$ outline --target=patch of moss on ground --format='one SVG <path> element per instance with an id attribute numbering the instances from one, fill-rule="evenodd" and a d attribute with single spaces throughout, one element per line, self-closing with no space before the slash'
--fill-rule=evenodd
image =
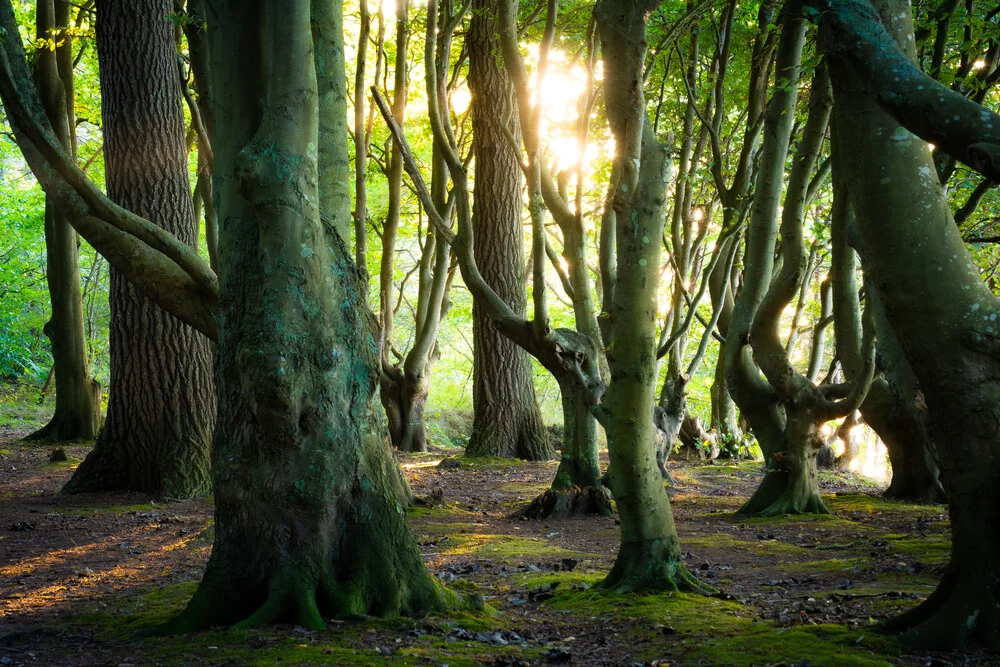
<path id="1" fill-rule="evenodd" d="M 565 558 L 596 558 L 598 554 L 570 550 L 547 542 L 539 538 L 525 538 L 503 534 L 481 533 L 460 533 L 452 535 L 448 543 L 438 543 L 443 556 L 465 555 L 503 562 L 514 562 L 522 560 L 536 561 L 540 559 Z"/>
<path id="2" fill-rule="evenodd" d="M 81 460 L 73 458 L 66 459 L 68 460 L 51 462 L 46 463 L 46 468 L 51 469 L 74 469 L 80 465 Z"/>
<path id="3" fill-rule="evenodd" d="M 516 493 L 525 495 L 531 497 L 541 494 L 545 489 L 549 488 L 550 484 L 545 482 L 525 482 L 520 481 L 516 482 L 509 482 L 498 487 L 497 490 L 501 492 Z"/>
<path id="4" fill-rule="evenodd" d="M 796 664 L 803 660 L 826 667 L 887 667 L 893 664 L 900 651 L 897 643 L 891 638 L 877 634 L 874 629 L 849 630 L 839 625 L 806 625 L 776 629 L 771 623 L 744 620 L 729 628 L 718 626 L 701 641 L 684 648 L 683 658 L 686 663 L 741 666 L 787 664 Z"/>
<path id="5" fill-rule="evenodd" d="M 913 560 L 932 565 L 943 565 L 949 561 L 951 552 L 951 541 L 947 536 L 930 535 L 926 536 L 909 536 L 886 540 L 888 548 L 893 551 Z"/>
<path id="6" fill-rule="evenodd" d="M 803 556 L 811 552 L 809 550 L 786 542 L 775 540 L 758 540 L 754 541 L 742 540 L 728 534 L 714 534 L 688 535 L 682 538 L 682 545 L 684 549 L 735 549 L 759 555 L 788 556 Z"/>
<path id="7" fill-rule="evenodd" d="M 831 558 L 784 564 L 782 569 L 790 573 L 840 575 L 847 576 L 855 573 L 855 571 L 870 567 L 872 563 L 871 559 L 862 557 L 851 557 L 849 558 Z"/>
<path id="8" fill-rule="evenodd" d="M 407 510 L 407 514 L 410 519 L 414 518 L 437 519 L 447 520 L 459 518 L 482 517 L 479 513 L 464 509 L 455 503 L 440 504 L 442 505 L 426 506 L 412 505 Z"/>
<path id="9" fill-rule="evenodd" d="M 872 514 L 879 513 L 884 513 L 900 515 L 912 515 L 916 518 L 929 515 L 933 517 L 940 515 L 942 519 L 947 519 L 945 506 L 909 503 L 885 498 L 880 496 L 862 493 L 853 493 L 828 496 L 824 496 L 824 501 L 833 513 L 864 512 Z"/>

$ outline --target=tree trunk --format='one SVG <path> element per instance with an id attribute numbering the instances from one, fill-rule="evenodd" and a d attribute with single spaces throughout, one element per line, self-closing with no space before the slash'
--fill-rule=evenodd
<path id="1" fill-rule="evenodd" d="M 78 240 L 75 232 L 52 198 L 46 197 L 45 227 L 47 277 L 52 313 L 43 330 L 51 341 L 56 389 L 56 403 L 54 415 L 47 425 L 28 436 L 26 440 L 55 441 L 96 438 L 100 427 L 101 387 L 90 375 L 83 321 L 82 293 L 80 284 Z M 56 39 L 59 45 L 55 50 L 40 49 L 36 64 L 36 79 L 40 96 L 51 125 L 64 149 L 75 157 L 76 142 L 75 138 L 76 120 L 74 107 L 72 38 L 66 29 L 70 27 L 68 4 L 51 0 L 41 0 L 37 5 L 37 32 L 39 38 Z M 55 37 L 50 33 L 55 30 L 59 31 Z"/>
<path id="2" fill-rule="evenodd" d="M 393 447 L 403 452 L 426 452 L 428 446 L 424 422 L 424 413 L 428 392 L 428 380 L 426 376 L 411 376 L 401 369 L 393 368 L 388 371 L 382 370 L 380 384 L 380 399 L 386 412 L 390 439 Z"/>
<path id="3" fill-rule="evenodd" d="M 317 183 L 317 85 L 311 57 L 310 10 L 303 3 L 219 2 L 209 19 L 213 98 L 217 122 L 215 189 L 224 232 L 220 246 L 222 281 L 220 338 L 215 359 L 220 398 L 213 462 L 217 538 L 204 578 L 187 609 L 171 628 L 180 633 L 219 624 L 249 625 L 291 621 L 312 629 L 322 629 L 325 617 L 371 614 L 425 613 L 458 601 L 429 576 L 404 518 L 406 482 L 392 456 L 375 396 L 380 370 L 374 318 L 367 307 L 363 287 L 364 275 L 338 233 L 341 224 L 322 225 L 322 201 Z"/>
<path id="4" fill-rule="evenodd" d="M 472 92 L 473 148 L 475 155 L 474 244 L 479 269 L 489 286 L 521 317 L 526 311 L 524 236 L 521 220 L 522 202 L 519 157 L 504 134 L 504 128 L 510 129 L 519 141 L 520 132 L 510 120 L 516 113 L 515 93 L 508 75 L 496 55 L 500 49 L 496 16 L 500 0 L 474 0 L 467 41 L 470 66 L 469 81 Z M 515 457 L 530 460 L 549 460 L 555 456 L 536 403 L 532 367 L 527 352 L 495 330 L 485 308 L 477 301 L 473 307 L 473 340 L 474 344 L 473 389 L 474 425 L 466 455 Z"/>
<path id="5" fill-rule="evenodd" d="M 551 369 L 558 380 L 562 397 L 564 441 L 560 456 L 560 463 L 550 488 L 515 515 L 541 519 L 565 517 L 580 514 L 612 515 L 611 496 L 602 481 L 597 436 L 597 422 L 591 412 L 592 390 L 581 383 L 578 375 L 566 372 L 559 373 Z M 591 337 L 572 330 L 558 329 L 552 333 L 561 338 L 563 348 L 584 351 L 584 377 L 597 377 L 599 358 Z"/>
<path id="6" fill-rule="evenodd" d="M 868 97 L 881 91 L 869 84 L 870 72 L 885 72 L 906 79 L 915 55 L 910 6 L 897 0 L 876 0 L 875 9 L 862 2 L 838 2 L 822 17 L 822 46 L 827 53 L 834 82 L 837 155 L 849 176 L 850 198 L 859 223 L 864 269 L 885 308 L 886 316 L 924 394 L 949 503 L 952 532 L 951 559 L 935 592 L 924 603 L 887 624 L 890 630 L 905 631 L 907 642 L 926 649 L 952 650 L 976 640 L 995 650 L 1000 644 L 1000 517 L 995 509 L 1000 503 L 1000 418 L 997 413 L 1000 394 L 996 341 L 1000 304 L 983 281 L 953 221 L 950 208 L 936 178 L 930 150 Z M 947 131 L 946 122 L 934 113 L 947 111 L 936 107 L 904 107 L 891 107 L 896 114 L 916 113 Z M 982 117 L 996 123 L 987 110 L 957 124 L 960 129 Z M 934 81 L 924 78 L 920 85 L 937 99 Z"/>
<path id="7" fill-rule="evenodd" d="M 945 494 L 939 479 L 938 467 L 931 454 L 933 448 L 926 417 L 920 414 L 915 404 L 917 383 L 881 306 L 877 303 L 876 318 L 877 347 L 884 372 L 883 376 L 875 380 L 860 410 L 864 419 L 878 435 L 887 448 L 892 472 L 892 482 L 883 494 L 887 497 L 922 502 L 943 502 Z M 855 216 L 849 200 L 848 175 L 835 158 L 834 171 L 834 197 L 831 228 L 832 250 L 830 277 L 833 293 L 833 314 L 838 356 L 848 379 L 852 379 L 860 370 L 861 318 L 857 279 L 857 259 L 852 240 L 858 233 Z M 867 296 L 877 302 L 877 289 L 870 282 L 866 287 Z"/>
<path id="8" fill-rule="evenodd" d="M 110 342 L 112 384 L 107 419 L 94 448 L 63 490 L 68 493 L 108 490 L 144 490 L 166 498 L 186 498 L 210 493 L 209 454 L 216 409 L 211 372 L 212 355 L 207 339 L 146 299 L 117 271 L 112 268 Z M 167 18 L 173 6 L 169 0 L 101 0 L 98 5 L 96 29 L 101 76 L 107 182 L 110 199 L 162 227 L 189 246 L 196 246 L 197 230 L 189 184 L 173 26 Z"/>
<path id="9" fill-rule="evenodd" d="M 605 76 L 605 108 L 616 145 L 614 172 L 617 176 L 613 197 L 617 272 L 609 315 L 613 324 L 613 341 L 608 341 L 611 378 L 603 404 L 596 411 L 609 437 L 611 486 L 621 521 L 621 544 L 614 566 L 599 586 L 619 591 L 679 589 L 711 591 L 685 569 L 670 505 L 656 461 L 652 415 L 656 398 L 656 293 L 659 286 L 660 249 L 665 217 L 665 190 L 671 171 L 666 149 L 658 141 L 646 116 L 642 85 L 646 51 L 646 15 L 656 7 L 656 1 L 634 2 L 599 0 L 594 11 L 601 42 Z"/>

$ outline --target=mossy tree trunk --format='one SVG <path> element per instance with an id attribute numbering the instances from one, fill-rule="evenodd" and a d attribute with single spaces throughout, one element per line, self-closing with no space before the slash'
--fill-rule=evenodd
<path id="1" fill-rule="evenodd" d="M 362 273 L 336 230 L 342 225 L 322 214 L 345 213 L 319 209 L 325 200 L 319 190 L 317 89 L 308 5 L 273 1 L 219 3 L 210 15 L 211 91 L 217 122 L 215 189 L 224 230 L 220 250 L 222 296 L 216 370 L 221 393 L 213 462 L 216 509 L 216 541 L 205 575 L 186 611 L 171 626 L 180 632 L 221 624 L 292 621 L 313 629 L 323 628 L 325 617 L 356 614 L 424 613 L 457 601 L 429 576 L 405 521 L 405 480 L 394 461 L 374 396 L 380 373 L 375 323 L 365 304 Z"/>
<path id="2" fill-rule="evenodd" d="M 816 456 L 825 443 L 818 433 L 821 424 L 854 411 L 866 395 L 874 374 L 874 338 L 870 320 L 862 357 L 866 360 L 854 383 L 843 386 L 814 384 L 813 379 L 794 368 L 780 334 L 781 315 L 801 289 L 810 269 L 802 233 L 811 172 L 817 161 L 828 125 L 832 103 L 828 73 L 821 63 L 813 75 L 808 116 L 786 186 L 780 225 L 781 271 L 770 281 L 772 249 L 777 230 L 776 219 L 798 83 L 801 53 L 805 35 L 805 22 L 795 7 L 786 6 L 776 68 L 779 84 L 766 115 L 765 145 L 749 232 L 751 241 L 765 241 L 747 252 L 754 263 L 758 288 L 770 283 L 754 310 L 749 340 L 754 360 L 767 381 L 766 396 L 774 396 L 783 418 L 779 440 L 766 452 L 768 471 L 757 490 L 738 513 L 770 516 L 788 513 L 828 513 L 819 493 L 816 472 Z M 754 291 L 739 296 L 747 310 L 753 308 Z M 754 368 L 746 368 L 748 375 L 758 373 Z"/>
<path id="3" fill-rule="evenodd" d="M 516 114 L 515 93 L 509 77 L 497 55 L 499 49 L 497 13 L 502 0 L 474 0 L 470 25 L 466 40 L 469 57 L 469 83 L 472 94 L 472 123 L 475 160 L 474 243 L 481 272 L 486 282 L 519 317 L 526 313 L 525 273 L 519 156 L 504 134 L 510 131 L 519 139 L 520 129 L 509 120 Z M 527 352 L 497 331 L 487 309 L 477 298 L 473 307 L 473 395 L 474 417 L 473 431 L 466 452 L 470 456 L 492 455 L 537 460 L 552 460 L 554 454 L 536 402 L 532 366 Z"/>
<path id="4" fill-rule="evenodd" d="M 93 450 L 63 489 L 64 493 L 116 490 L 143 490 L 168 498 L 187 498 L 210 493 L 210 448 L 215 411 L 209 340 L 141 295 L 122 273 L 112 267 L 110 299 L 111 383 L 107 418 Z M 98 4 L 96 31 L 101 77 L 108 196 L 123 207 L 154 222 L 192 248 L 197 244 L 197 229 L 189 184 L 173 25 L 167 18 L 174 5 L 168 0 L 143 0 L 139 3 L 116 0 L 102 0 Z"/>
<path id="5" fill-rule="evenodd" d="M 885 375 L 875 379 L 860 410 L 866 422 L 873 428 L 888 450 L 893 479 L 883 495 L 887 497 L 924 502 L 941 502 L 944 498 L 944 490 L 939 479 L 938 467 L 931 454 L 933 447 L 925 414 L 921 414 L 915 405 L 916 389 L 909 363 L 902 354 L 891 327 L 884 317 L 884 309 L 879 306 L 876 318 L 877 345 Z M 851 241 L 858 233 L 854 214 L 849 199 L 845 169 L 834 163 L 834 195 L 831 236 L 833 241 L 830 277 L 833 291 L 833 312 L 838 356 L 847 379 L 852 380 L 861 369 L 861 309 L 858 297 L 857 260 Z M 877 299 L 874 288 L 870 285 L 868 298 Z"/>
<path id="6" fill-rule="evenodd" d="M 617 272 L 610 315 L 614 332 L 609 358 L 611 381 L 598 414 L 608 434 L 612 490 L 621 521 L 621 544 L 614 566 L 600 586 L 616 590 L 710 590 L 691 575 L 684 567 L 670 505 L 656 461 L 654 428 L 651 418 L 656 399 L 656 293 L 670 164 L 665 147 L 658 141 L 646 116 L 643 83 L 646 49 L 646 18 L 657 2 L 600 0 L 595 8 L 605 74 L 605 108 L 617 148 L 613 168 L 617 177 L 613 197 Z"/>
<path id="7" fill-rule="evenodd" d="M 78 237 L 54 198 L 46 197 L 45 228 L 47 277 L 52 313 L 43 330 L 51 343 L 56 390 L 55 413 L 46 425 L 28 436 L 26 440 L 55 441 L 96 438 L 101 420 L 101 387 L 90 375 L 84 326 L 79 266 Z M 73 43 L 68 3 L 40 0 L 36 7 L 37 39 L 54 40 L 55 48 L 43 48 L 37 51 L 35 79 L 48 120 L 64 150 L 71 156 L 76 156 L 76 123 L 73 66 Z"/>
<path id="8" fill-rule="evenodd" d="M 1000 366 L 997 361 L 999 302 L 983 281 L 955 226 L 948 202 L 939 184 L 929 148 L 899 122 L 974 167 L 992 176 L 1000 118 L 928 77 L 915 66 L 912 20 L 907 2 L 879 0 L 872 5 L 860 0 L 843 0 L 821 14 L 821 46 L 829 57 L 836 101 L 837 143 L 835 149 L 849 178 L 850 199 L 858 219 L 865 273 L 885 308 L 885 315 L 923 391 L 948 496 L 952 531 L 951 559 L 935 592 L 919 606 L 887 624 L 891 630 L 906 631 L 906 641 L 922 648 L 945 650 L 959 648 L 974 640 L 994 649 L 1000 646 L 1000 518 L 995 509 L 1000 501 L 1000 423 Z"/>

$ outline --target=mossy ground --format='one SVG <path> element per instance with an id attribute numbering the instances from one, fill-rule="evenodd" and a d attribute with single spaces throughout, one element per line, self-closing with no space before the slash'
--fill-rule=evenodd
<path id="1" fill-rule="evenodd" d="M 619 537 L 614 519 L 593 516 L 542 522 L 510 519 L 510 511 L 549 485 L 554 465 L 460 458 L 459 467 L 436 467 L 447 450 L 402 458 L 415 493 L 426 496 L 437 486 L 445 492 L 441 505 L 410 508 L 409 522 L 431 573 L 458 591 L 481 593 L 494 613 L 453 613 L 423 618 L 362 619 L 356 623 L 333 622 L 321 633 L 288 626 L 251 630 L 218 630 L 181 637 L 157 637 L 149 633 L 185 606 L 210 552 L 210 543 L 198 537 L 211 527 L 211 505 L 204 501 L 163 504 L 123 494 L 64 498 L 54 494 L 70 470 L 47 464 L 47 450 L 2 441 L 19 473 L 1 478 L 0 521 L 35 523 L 32 530 L 6 533 L 0 543 L 0 609 L 9 635 L 0 635 L 0 653 L 18 664 L 30 652 L 48 665 L 76 664 L 82 636 L 97 663 L 236 665 L 543 664 L 566 657 L 569 664 L 792 665 L 926 665 L 927 656 L 904 655 L 893 638 L 877 632 L 877 623 L 917 603 L 931 592 L 948 554 L 949 536 L 944 508 L 893 502 L 843 489 L 857 481 L 843 476 L 824 488 L 833 515 L 745 519 L 733 514 L 760 477 L 760 463 L 685 466 L 674 464 L 673 505 L 687 567 L 730 598 L 712 599 L 688 594 L 618 595 L 595 589 L 613 562 Z M 972 653 L 961 657 L 967 664 L 989 664 L 990 657 Z"/>

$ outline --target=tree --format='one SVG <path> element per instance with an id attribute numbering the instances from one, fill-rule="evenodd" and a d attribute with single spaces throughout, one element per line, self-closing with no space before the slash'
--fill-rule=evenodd
<path id="1" fill-rule="evenodd" d="M 455 274 L 449 246 L 431 224 L 424 236 L 417 265 L 417 304 L 414 314 L 413 346 L 403 354 L 398 354 L 394 348 L 393 333 L 396 312 L 402 301 L 403 285 L 394 307 L 394 277 L 396 246 L 401 216 L 403 176 L 402 148 L 394 141 L 386 170 L 389 193 L 388 208 L 382 232 L 382 251 L 379 276 L 381 385 L 380 399 L 386 411 L 390 436 L 395 447 L 400 451 L 427 451 L 424 411 L 430 386 L 430 372 L 435 357 L 438 331 L 449 306 L 448 294 Z M 407 80 L 408 12 L 408 0 L 397 2 L 396 45 L 392 113 L 396 123 L 403 124 L 408 92 Z M 447 79 L 451 50 L 451 37 L 464 13 L 464 7 L 452 15 L 448 5 L 439 17 L 428 17 L 428 24 L 439 26 L 438 47 L 432 63 L 440 80 Z M 440 147 L 433 147 L 431 191 L 434 205 L 440 214 L 445 214 L 446 208 L 448 171 Z M 390 360 L 394 353 L 400 358 L 396 364 Z"/>
<path id="2" fill-rule="evenodd" d="M 45 214 L 47 278 L 53 314 L 44 329 L 51 342 L 56 389 L 55 413 L 47 425 L 25 439 L 57 441 L 80 438 L 91 439 L 97 436 L 101 420 L 101 387 L 90 375 L 84 326 L 77 235 L 55 203 L 47 197 Z M 36 63 L 36 81 L 47 116 L 64 150 L 72 157 L 76 155 L 76 121 L 73 79 L 73 40 L 71 34 L 69 4 L 49 0 L 40 0 L 36 6 L 37 39 L 44 41 Z"/>
<path id="3" fill-rule="evenodd" d="M 215 295 L 207 267 L 138 218 L 119 211 L 68 164 L 46 125 L 30 83 L 9 0 L 0 1 L 0 23 L 9 35 L 0 52 L 0 96 L 26 158 L 44 186 L 66 204 L 79 231 L 85 230 L 118 262 L 127 255 L 151 270 L 135 277 L 144 288 L 217 340 L 218 422 L 213 450 L 213 482 L 216 506 L 216 544 L 205 576 L 186 612 L 171 627 L 178 632 L 240 622 L 251 624 L 289 620 L 317 629 L 335 615 L 419 613 L 459 602 L 429 576 L 405 521 L 405 482 L 391 454 L 374 396 L 379 375 L 374 320 L 363 299 L 362 272 L 337 232 L 349 215 L 342 199 L 318 188 L 319 133 L 318 100 L 338 78 L 317 79 L 321 55 L 341 45 L 339 3 L 324 14 L 303 3 L 219 1 L 208 10 L 209 92 L 215 114 L 215 193 L 219 204 L 221 296 L 218 325 L 204 316 L 215 311 Z M 173 299 L 159 291 L 165 283 L 181 287 L 187 299 Z M 322 14 L 329 21 L 314 39 L 310 23 Z M 135 234 L 106 232 L 109 219 L 120 223 Z M 321 153 L 329 160 L 346 154 L 337 150 Z"/>
<path id="4" fill-rule="evenodd" d="M 522 318 L 526 311 L 525 274 L 519 158 L 504 133 L 512 131 L 519 140 L 519 129 L 507 124 L 516 112 L 515 92 L 508 76 L 496 54 L 500 49 L 496 16 L 503 0 L 474 0 L 466 43 L 469 54 L 469 84 L 472 92 L 473 146 L 475 165 L 474 245 L 477 249 L 480 269 L 487 284 Z M 496 331 L 482 302 L 473 302 L 473 337 L 474 357 L 473 390 L 474 425 L 466 453 L 471 456 L 493 455 L 547 461 L 554 455 L 535 400 L 532 368 L 527 353 Z"/>
<path id="5" fill-rule="evenodd" d="M 848 176 L 847 185 L 860 232 L 862 265 L 924 396 L 949 503 L 952 532 L 951 559 L 935 592 L 923 603 L 887 624 L 891 630 L 904 631 L 909 642 L 925 648 L 952 649 L 977 640 L 994 649 L 1000 644 L 1000 528 L 994 508 L 1000 500 L 1000 420 L 995 413 L 1000 394 L 996 346 L 1000 302 L 982 280 L 956 226 L 937 178 L 931 153 L 920 137 L 991 178 L 999 175 L 995 158 L 1000 140 L 1000 117 L 922 73 L 915 65 L 912 21 L 908 4 L 891 0 L 842 0 L 823 7 L 818 14 L 823 48 L 829 59 L 835 100 L 836 154 Z"/>
<path id="6" fill-rule="evenodd" d="M 107 419 L 92 451 L 63 490 L 68 493 L 123 489 L 148 491 L 167 498 L 186 498 L 210 493 L 210 448 L 215 411 L 209 341 L 140 294 L 118 270 L 111 270 L 111 346 L 112 381 Z M 167 0 L 146 0 L 142 3 L 102 0 L 98 2 L 96 29 L 101 76 L 108 196 L 123 207 L 156 223 L 189 247 L 196 246 L 198 226 L 194 218 L 184 139 L 185 132 L 172 25 L 163 19 L 173 7 Z"/>
<path id="7" fill-rule="evenodd" d="M 610 310 L 613 335 L 608 341 L 611 378 L 603 404 L 595 409 L 608 434 L 612 490 L 621 520 L 621 545 L 615 564 L 600 586 L 617 590 L 667 589 L 710 590 L 690 574 L 684 566 L 670 506 L 655 458 L 652 415 L 655 400 L 656 296 L 658 285 L 660 243 L 665 217 L 665 201 L 670 165 L 665 148 L 659 142 L 646 115 L 642 73 L 646 62 L 646 16 L 657 5 L 656 1 L 600 0 L 595 7 L 605 73 L 605 110 L 617 146 L 612 170 L 616 268 Z"/>

